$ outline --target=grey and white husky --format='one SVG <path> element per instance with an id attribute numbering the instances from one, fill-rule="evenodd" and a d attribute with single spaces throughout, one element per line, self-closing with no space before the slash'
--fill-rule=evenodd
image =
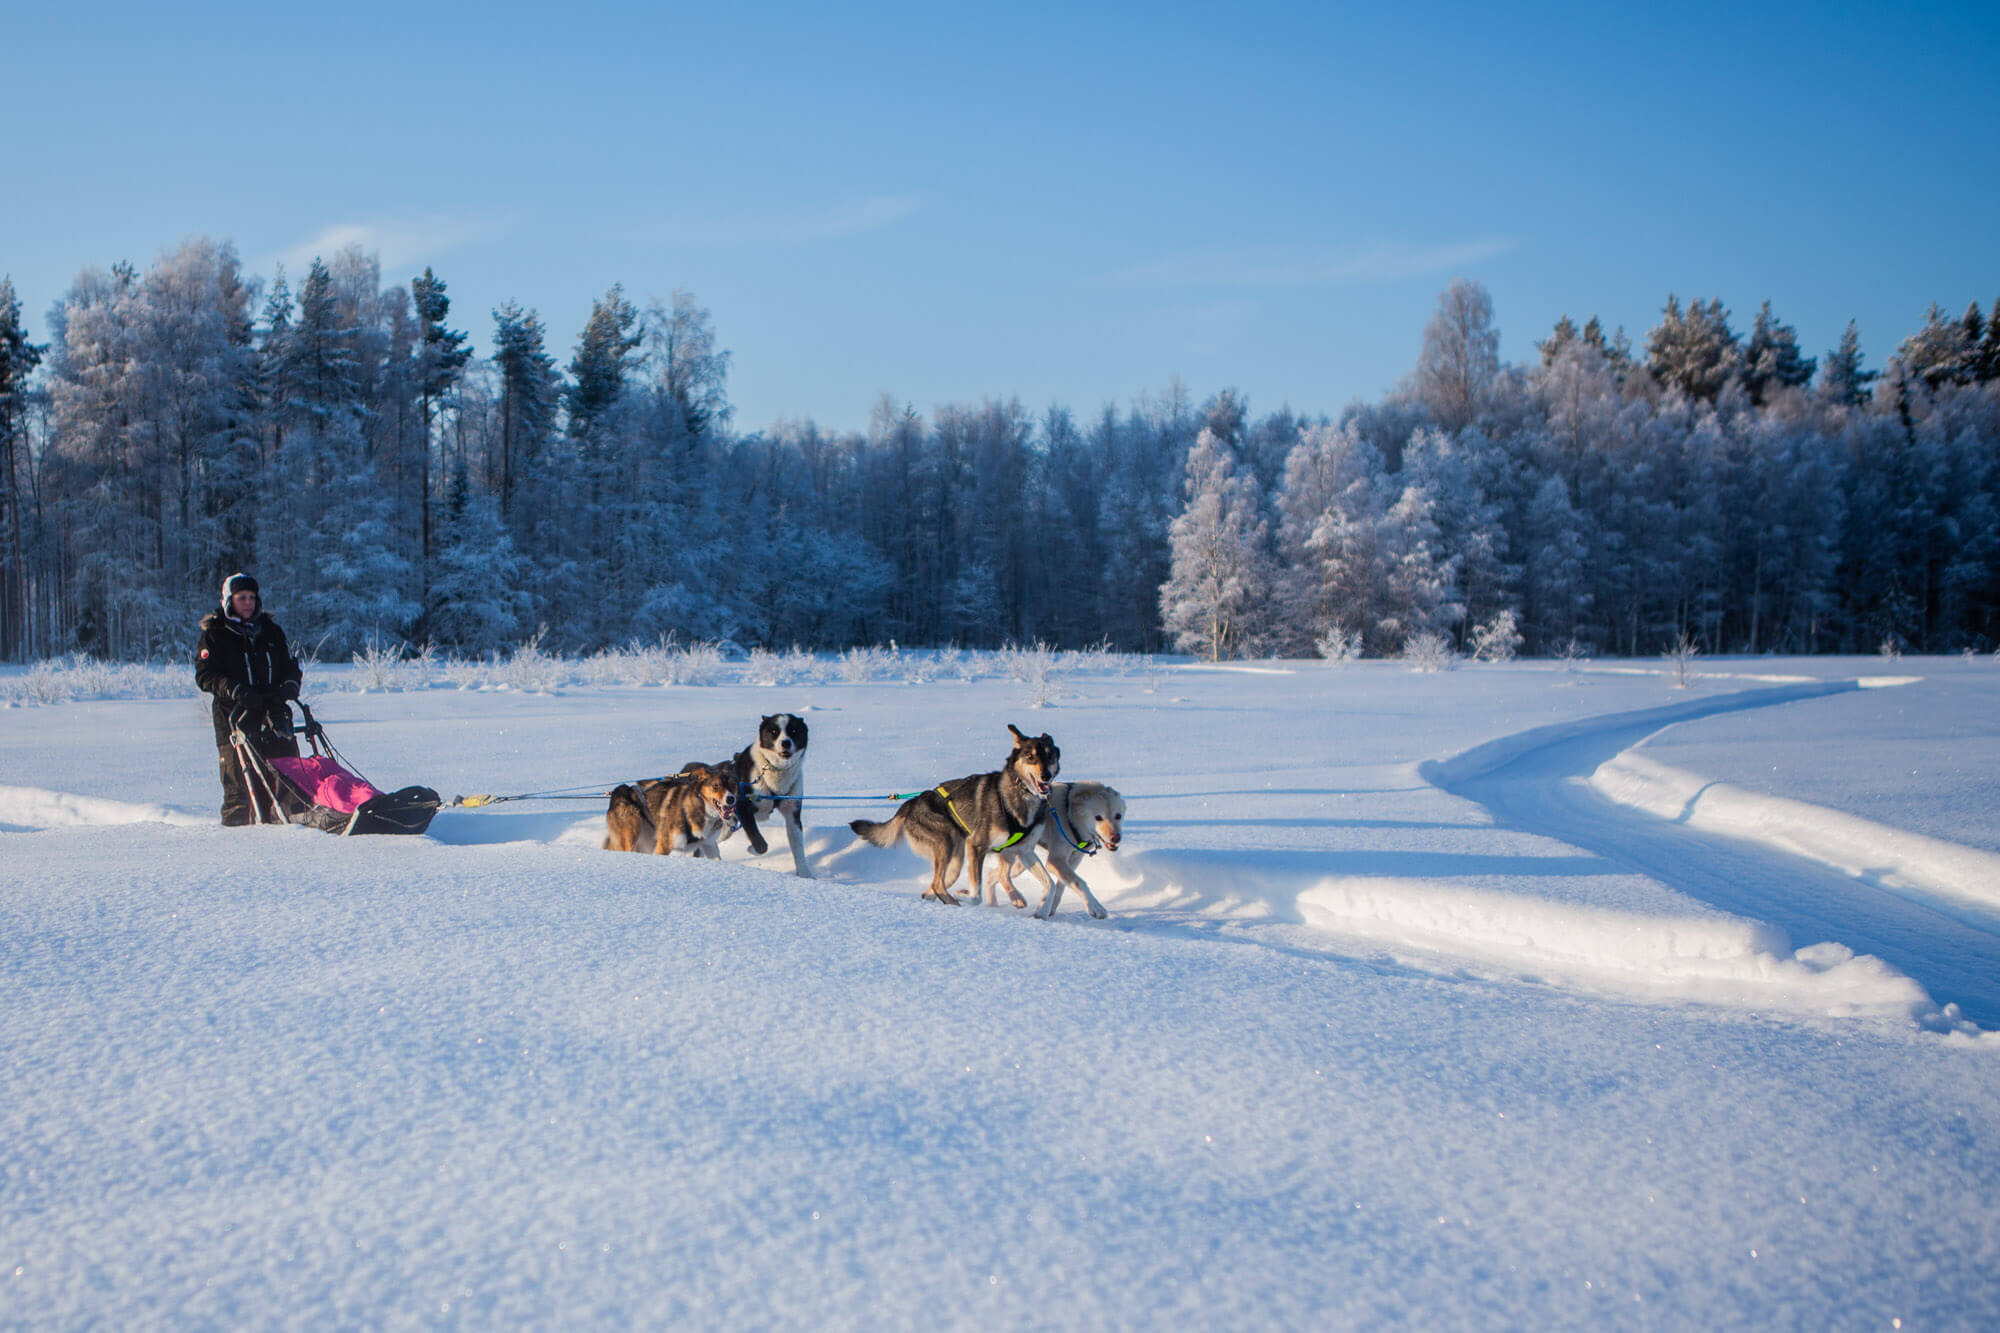
<path id="1" fill-rule="evenodd" d="M 1016 847 L 1037 830 L 1046 812 L 1048 794 L 1060 764 L 1060 750 L 1047 733 L 1032 738 L 1009 724 L 1013 747 L 1002 769 L 949 781 L 906 801 L 888 822 L 852 821 L 850 826 L 856 834 L 876 846 L 888 847 L 904 839 L 932 862 L 932 881 L 922 897 L 956 905 L 950 892 L 962 865 L 969 860 L 973 900 L 978 901 L 983 889 L 989 903 L 997 901 L 993 889 L 983 882 L 983 863 L 988 852 Z M 996 872 L 1015 908 L 1026 907 L 1026 900 L 1012 885 L 1013 866 L 1004 855 Z M 1047 887 L 1051 880 L 1031 855 L 1026 861 Z"/>
<path id="2" fill-rule="evenodd" d="M 1098 850 L 1116 852 L 1121 842 L 1126 800 L 1114 788 L 1095 782 L 1053 783 L 1048 799 L 1048 814 L 1032 834 L 1000 855 L 1033 870 L 1034 850 L 1039 847 L 1054 878 L 1042 876 L 1046 892 L 1034 915 L 1045 920 L 1054 916 L 1067 886 L 1081 894 L 1090 916 L 1103 920 L 1108 913 L 1076 871 L 1084 859 Z"/>

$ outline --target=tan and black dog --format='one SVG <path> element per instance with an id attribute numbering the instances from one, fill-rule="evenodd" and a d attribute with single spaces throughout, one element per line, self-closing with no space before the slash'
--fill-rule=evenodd
<path id="1" fill-rule="evenodd" d="M 984 889 L 990 903 L 995 896 L 983 882 L 983 864 L 988 851 L 1013 847 L 1035 830 L 1046 813 L 1046 799 L 1060 764 L 1060 750 L 1047 733 L 1032 738 L 1009 724 L 1014 747 L 1002 769 L 950 781 L 908 799 L 888 822 L 851 821 L 853 832 L 874 845 L 888 847 L 905 838 L 932 862 L 933 878 L 923 897 L 956 904 L 950 892 L 963 863 L 969 859 L 972 896 L 976 902 Z M 998 874 L 1014 907 L 1026 907 L 1026 901 L 1011 883 L 1012 868 L 1003 857 Z M 1048 875 L 1031 855 L 1027 862 L 1047 886 Z"/>
<path id="2" fill-rule="evenodd" d="M 602 847 L 616 851 L 646 851 L 648 841 L 652 852 L 663 855 L 686 850 L 692 856 L 719 859 L 717 839 L 736 819 L 736 785 L 732 772 L 719 767 L 698 766 L 670 777 L 620 785 L 612 790 L 606 817 L 607 834 Z"/>

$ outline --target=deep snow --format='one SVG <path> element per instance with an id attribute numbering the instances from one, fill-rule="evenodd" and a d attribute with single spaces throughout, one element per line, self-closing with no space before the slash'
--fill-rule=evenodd
<path id="1" fill-rule="evenodd" d="M 1137 678 L 1087 677 L 1061 706 L 1034 712 L 1001 683 L 352 695 L 311 682 L 334 738 L 377 781 L 499 793 L 635 776 L 737 749 L 762 711 L 803 710 L 814 726 L 808 785 L 819 793 L 886 792 L 992 765 L 1009 721 L 1056 734 L 1068 777 L 1109 780 L 1133 799 L 1126 851 L 1086 864 L 1111 920 L 918 904 L 915 856 L 856 845 L 843 821 L 870 806 L 807 805 L 822 882 L 794 880 L 782 840 L 756 865 L 606 855 L 589 803 L 444 812 L 429 839 L 336 840 L 309 831 L 110 821 L 214 809 L 205 713 L 185 699 L 0 711 L 0 824 L 41 829 L 0 838 L 0 1308 L 24 1323 L 287 1325 L 660 1321 L 805 1324 L 1292 1325 L 1396 1318 L 1442 1325 L 1748 1323 L 1799 1327 L 1990 1326 L 1998 1319 L 2000 1048 L 1940 1008 L 1969 998 L 1993 933 L 1947 917 L 1963 968 L 1895 967 L 1740 908 L 1816 891 L 1829 871 L 1759 860 L 1757 896 L 1726 898 L 1718 842 L 1602 802 L 1569 771 L 1600 738 L 1461 761 L 1443 791 L 1419 767 L 1534 728 L 1787 688 L 1748 674 L 1838 675 L 1821 664 L 1761 664 L 1675 692 L 1656 674 L 1566 673 L 1538 664 L 1419 677 L 1386 665 L 1166 672 L 1153 694 Z M 1737 697 L 1736 722 L 1812 708 L 1823 740 L 1853 691 L 1790 703 Z M 1898 736 L 1834 740 L 1828 769 L 1868 768 Z"/>

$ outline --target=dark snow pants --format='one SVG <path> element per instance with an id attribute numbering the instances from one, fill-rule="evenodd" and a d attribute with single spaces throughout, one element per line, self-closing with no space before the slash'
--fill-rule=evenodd
<path id="1" fill-rule="evenodd" d="M 226 827 L 244 826 L 255 822 L 255 808 L 251 800 L 249 783 L 252 779 L 244 771 L 233 746 L 223 745 L 218 748 L 222 790 L 221 823 Z M 298 757 L 299 751 L 295 741 L 272 741 L 259 747 L 259 752 L 267 756 Z M 284 799 L 289 794 L 283 789 L 279 790 L 281 810 L 294 803 Z"/>

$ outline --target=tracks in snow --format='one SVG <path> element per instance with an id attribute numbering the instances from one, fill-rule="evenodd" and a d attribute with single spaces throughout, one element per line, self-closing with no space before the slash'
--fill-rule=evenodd
<path id="1" fill-rule="evenodd" d="M 1724 912 L 1774 925 L 1796 942 L 1831 941 L 1879 958 L 1918 981 L 1939 1004 L 1957 1004 L 1964 1016 L 1986 1028 L 2000 1027 L 2000 922 L 1910 899 L 1811 861 L 1742 839 L 1722 836 L 1615 804 L 1586 782 L 1600 766 L 1669 724 L 1731 711 L 1765 707 L 1857 688 L 1855 682 L 1830 682 L 1740 693 L 1526 733 L 1423 768 L 1424 777 L 1454 795 L 1476 802 L 1508 827 L 1558 840 L 1630 868 Z"/>

